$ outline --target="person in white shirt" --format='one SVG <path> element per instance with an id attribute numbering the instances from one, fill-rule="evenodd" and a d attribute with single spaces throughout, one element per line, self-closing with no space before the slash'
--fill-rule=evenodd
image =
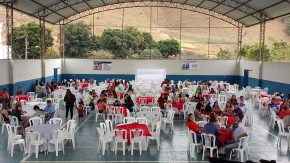
<path id="1" fill-rule="evenodd" d="M 240 96 L 240 100 L 239 98 L 238 103 L 239 105 L 238 106 L 244 111 L 242 112 L 246 112 L 247 108 L 247 103 L 243 96 Z"/>
<path id="2" fill-rule="evenodd" d="M 77 97 L 77 103 L 84 105 L 83 99 L 84 100 L 83 90 L 81 89 L 78 94 Z"/>
<path id="3" fill-rule="evenodd" d="M 124 81 L 120 80 L 120 83 L 118 87 L 119 87 L 120 92 L 124 92 L 124 87 L 123 82 Z"/>

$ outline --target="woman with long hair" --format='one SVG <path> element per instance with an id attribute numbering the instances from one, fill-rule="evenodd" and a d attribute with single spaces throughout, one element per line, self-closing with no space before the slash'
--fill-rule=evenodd
<path id="1" fill-rule="evenodd" d="M 5 122 L 9 122 L 9 115 L 11 114 L 9 110 L 8 103 L 7 102 L 3 102 L 2 104 L 2 108 L 0 112 L 3 117 Z"/>
<path id="2" fill-rule="evenodd" d="M 223 112 L 223 115 L 231 115 L 233 110 L 233 107 L 231 103 L 229 102 L 227 102 L 225 108 Z"/>
<path id="3" fill-rule="evenodd" d="M 23 125 L 24 128 L 28 127 L 28 123 L 29 124 L 27 120 L 22 120 L 21 114 L 22 116 L 24 113 L 23 109 L 22 111 L 22 106 L 20 105 L 16 105 L 15 110 L 13 110 L 12 115 L 16 117 L 17 117 L 18 121 L 19 124 L 17 125 Z M 22 134 L 24 133 L 21 133 L 21 130 L 18 131 L 20 131 L 19 133 Z"/>
<path id="4" fill-rule="evenodd" d="M 191 113 L 190 113 L 187 118 L 186 120 L 186 124 L 188 128 L 189 129 L 195 132 L 196 134 L 196 136 L 197 142 L 193 142 L 195 143 L 199 143 L 201 139 L 201 136 L 200 132 L 203 131 L 203 127 L 199 127 L 194 121 L 194 115 Z"/>
<path id="5" fill-rule="evenodd" d="M 195 110 L 194 111 L 195 120 L 198 121 L 202 121 L 203 119 L 201 115 L 202 113 L 202 104 L 200 103 L 199 102 L 196 106 Z"/>
<path id="6" fill-rule="evenodd" d="M 212 110 L 214 113 L 219 115 L 220 116 L 222 112 L 219 106 L 217 101 L 215 102 L 214 103 L 212 107 Z"/>
<path id="7" fill-rule="evenodd" d="M 132 86 L 133 85 L 129 85 L 127 92 L 128 95 L 129 93 L 130 97 L 133 93 L 134 95 L 134 90 Z"/>
<path id="8" fill-rule="evenodd" d="M 69 110 L 70 112 L 71 116 L 71 120 L 73 116 L 73 111 L 74 103 L 76 106 L 75 102 L 76 104 L 76 98 L 74 94 L 72 94 L 70 89 L 67 89 L 66 94 L 64 97 L 64 102 L 66 102 L 66 116 L 65 120 L 67 120 L 68 114 Z"/>
<path id="9" fill-rule="evenodd" d="M 167 99 L 166 101 L 165 96 L 166 95 L 162 94 L 161 95 L 158 99 L 157 101 L 159 105 L 160 108 L 163 109 L 164 109 L 164 104 L 167 103 Z"/>
<path id="10" fill-rule="evenodd" d="M 182 91 L 179 95 L 179 102 L 184 103 L 185 103 L 186 99 L 185 95 L 184 95 Z"/>

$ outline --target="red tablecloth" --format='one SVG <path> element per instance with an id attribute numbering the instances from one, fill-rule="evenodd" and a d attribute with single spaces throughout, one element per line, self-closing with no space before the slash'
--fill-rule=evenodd
<path id="1" fill-rule="evenodd" d="M 171 93 L 167 91 L 161 91 L 160 93 L 162 94 L 169 95 Z"/>
<path id="2" fill-rule="evenodd" d="M 147 104 L 153 102 L 154 101 L 154 97 L 139 97 L 141 96 L 137 97 L 136 102 L 138 104 L 140 104 L 140 98 L 146 98 L 147 100 Z"/>
<path id="3" fill-rule="evenodd" d="M 284 118 L 284 116 L 290 115 L 290 111 L 288 110 L 282 110 L 279 115 L 281 120 L 282 119 Z"/>
<path id="4" fill-rule="evenodd" d="M 151 136 L 150 132 L 147 125 L 145 124 L 140 124 L 136 122 L 133 123 L 121 125 L 116 126 L 116 129 L 123 129 L 127 130 L 127 137 L 128 141 L 127 144 L 129 147 L 130 143 L 130 133 L 129 133 L 131 129 L 142 129 L 143 131 L 143 136 Z"/>
<path id="5" fill-rule="evenodd" d="M 83 88 L 87 88 L 88 87 L 88 83 L 81 83 L 81 87 Z"/>
<path id="6" fill-rule="evenodd" d="M 19 101 L 22 100 L 30 101 L 29 100 L 29 95 L 14 95 L 19 97 Z"/>
<path id="7" fill-rule="evenodd" d="M 234 135 L 229 133 L 230 132 L 227 132 L 224 128 L 220 128 L 221 134 L 220 136 L 216 135 L 216 138 L 222 143 L 222 147 L 224 147 L 226 145 L 226 141 L 229 140 L 234 140 Z"/>
<path id="8" fill-rule="evenodd" d="M 281 105 L 282 101 L 276 101 L 275 104 L 277 105 Z"/>
<path id="9" fill-rule="evenodd" d="M 178 103 L 171 103 L 172 105 L 172 107 L 174 107 L 178 109 L 179 111 L 183 109 L 183 107 L 184 103 L 180 102 L 176 102 Z"/>
<path id="10" fill-rule="evenodd" d="M 261 97 L 267 97 L 269 98 L 273 95 L 267 94 L 260 94 Z"/>
<path id="11" fill-rule="evenodd" d="M 124 98 L 124 93 L 119 93 L 117 94 L 121 97 L 119 98 L 122 99 Z"/>
<path id="12" fill-rule="evenodd" d="M 209 94 L 205 92 L 203 94 L 202 92 L 202 97 L 207 97 Z"/>

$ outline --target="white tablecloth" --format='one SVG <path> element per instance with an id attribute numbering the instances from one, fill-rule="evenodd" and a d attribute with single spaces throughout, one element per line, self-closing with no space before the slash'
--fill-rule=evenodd
<path id="1" fill-rule="evenodd" d="M 138 117 L 143 115 L 147 116 L 145 115 L 154 115 L 159 114 L 157 115 L 162 115 L 161 112 L 153 111 L 139 111 L 141 112 L 137 112 L 136 115 Z"/>
<path id="2" fill-rule="evenodd" d="M 44 105 L 45 107 L 46 103 L 47 102 L 27 102 L 26 105 L 36 106 L 34 105 L 43 106 Z"/>

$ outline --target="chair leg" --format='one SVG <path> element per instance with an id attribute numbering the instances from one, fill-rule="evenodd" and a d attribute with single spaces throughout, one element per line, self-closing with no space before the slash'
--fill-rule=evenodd
<path id="1" fill-rule="evenodd" d="M 117 153 L 117 146 L 118 142 L 116 140 L 115 147 L 115 156 Z"/>
<path id="2" fill-rule="evenodd" d="M 123 142 L 123 155 L 125 155 L 125 142 Z"/>
<path id="3" fill-rule="evenodd" d="M 140 155 L 142 155 L 142 144 L 141 143 L 143 142 L 139 142 L 139 145 Z"/>
<path id="4" fill-rule="evenodd" d="M 62 149 L 63 147 L 62 151 L 63 149 L 63 154 L 65 154 L 64 146 L 64 142 L 62 140 Z"/>
<path id="5" fill-rule="evenodd" d="M 132 140 L 131 145 L 131 155 L 133 155 L 134 142 Z"/>
<path id="6" fill-rule="evenodd" d="M 195 155 L 195 145 L 192 145 L 192 150 L 191 155 L 194 159 L 195 158 L 194 153 Z"/>
<path id="7" fill-rule="evenodd" d="M 204 147 L 203 146 L 203 151 L 202 160 L 204 160 L 204 156 L 206 148 Z"/>
<path id="8" fill-rule="evenodd" d="M 75 140 L 73 135 L 72 142 L 73 146 L 73 150 L 75 150 Z"/>
<path id="9" fill-rule="evenodd" d="M 58 143 L 55 143 L 56 156 L 58 156 Z"/>
<path id="10" fill-rule="evenodd" d="M 36 158 L 38 158 L 38 153 L 39 149 L 38 151 L 39 146 L 37 145 L 35 145 L 35 150 Z"/>
<path id="11" fill-rule="evenodd" d="M 106 143 L 104 141 L 102 144 L 102 155 L 106 154 L 105 153 Z"/>
<path id="12" fill-rule="evenodd" d="M 11 144 L 11 148 L 10 153 L 11 151 L 11 157 L 13 157 L 14 145 L 15 144 Z"/>

